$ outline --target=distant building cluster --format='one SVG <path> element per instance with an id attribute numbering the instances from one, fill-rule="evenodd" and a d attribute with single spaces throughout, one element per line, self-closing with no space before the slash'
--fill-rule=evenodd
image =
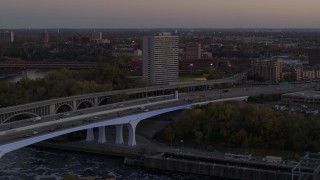
<path id="1" fill-rule="evenodd" d="M 110 44 L 110 40 L 108 39 L 103 39 L 102 32 L 93 32 L 91 36 L 87 35 L 77 34 L 72 36 L 67 39 L 69 40 L 68 42 L 72 44 L 78 45 L 82 45 L 99 44 Z"/>
<path id="2" fill-rule="evenodd" d="M 8 44 L 14 42 L 14 32 L 12 31 L 0 31 L 0 45 L 4 44 Z"/>
<path id="3" fill-rule="evenodd" d="M 267 81 L 278 82 L 288 80 L 292 81 L 311 80 L 320 78 L 320 66 L 312 65 L 314 66 L 307 66 L 308 62 L 299 61 L 291 60 L 284 60 L 283 57 L 274 57 L 276 58 L 269 59 L 257 60 L 253 60 L 251 63 L 251 74 L 255 75 L 259 75 L 263 80 Z"/>
<path id="4" fill-rule="evenodd" d="M 190 42 L 186 44 L 184 49 L 181 50 L 180 55 L 180 60 L 197 60 L 208 59 L 212 59 L 212 52 L 204 51 L 202 51 L 201 44 L 202 43 L 194 42 Z"/>
<path id="5" fill-rule="evenodd" d="M 199 30 L 171 30 L 172 34 L 166 33 L 159 33 L 155 35 L 156 31 L 152 30 L 100 30 L 103 32 L 88 30 L 49 30 L 44 31 L 40 30 L 29 30 L 15 31 L 16 34 L 8 30 L 0 31 L 0 44 L 10 44 L 16 39 L 20 41 L 20 38 L 28 36 L 31 40 L 32 44 L 42 45 L 48 48 L 49 52 L 53 54 L 58 52 L 62 52 L 70 48 L 91 48 L 104 55 L 99 55 L 99 61 L 108 61 L 109 56 L 119 57 L 124 56 L 128 63 L 127 68 L 132 76 L 139 76 L 143 75 L 148 80 L 150 84 L 164 84 L 178 81 L 178 74 L 191 76 L 195 75 L 204 76 L 218 70 L 216 73 L 234 74 L 242 72 L 247 72 L 258 80 L 273 82 L 310 80 L 320 78 L 320 47 L 310 39 L 298 34 L 296 36 L 290 31 L 287 35 L 284 31 L 264 30 L 233 31 L 225 30 L 207 30 L 203 31 Z M 90 58 L 84 57 L 83 61 L 88 60 Z M 311 33 L 310 37 L 315 37 Z M 301 47 L 302 43 L 306 47 Z M 58 43 L 65 43 L 62 45 Z"/>

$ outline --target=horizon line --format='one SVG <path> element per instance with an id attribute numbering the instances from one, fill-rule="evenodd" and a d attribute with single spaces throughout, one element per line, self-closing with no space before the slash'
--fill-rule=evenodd
<path id="1" fill-rule="evenodd" d="M 0 28 L 0 30 L 30 30 L 49 29 L 132 29 L 143 30 L 162 29 L 174 29 L 172 30 L 181 29 L 228 29 L 226 30 L 233 29 L 253 29 L 272 30 L 279 30 L 298 29 L 320 30 L 320 27 L 284 27 L 280 28 L 268 27 L 232 27 L 228 28 L 218 27 L 215 28 L 203 27 L 162 27 L 139 28 L 133 27 L 135 28 L 125 27 L 109 27 L 111 28 L 103 27 L 95 27 L 97 28 L 89 27 L 39 27 L 35 28 L 27 27 L 24 27 L 20 28 Z"/>

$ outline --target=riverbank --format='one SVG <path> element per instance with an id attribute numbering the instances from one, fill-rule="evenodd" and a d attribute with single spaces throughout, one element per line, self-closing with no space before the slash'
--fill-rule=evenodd
<path id="1" fill-rule="evenodd" d="M 248 161 L 228 160 L 223 157 L 217 157 L 209 153 L 203 154 L 205 153 L 200 154 L 194 150 L 187 151 L 187 149 L 182 150 L 165 147 L 159 148 L 158 151 L 147 146 L 144 142 L 134 147 L 130 147 L 124 144 L 118 145 L 109 143 L 103 144 L 99 144 L 96 142 L 86 142 L 83 141 L 79 142 L 43 142 L 35 144 L 34 147 L 40 148 L 61 150 L 62 151 L 73 151 L 77 152 L 119 157 L 123 158 L 125 165 L 138 166 L 150 169 L 157 169 L 175 172 L 189 173 L 215 177 L 226 179 L 259 179 L 264 180 L 271 179 L 288 180 L 292 179 L 290 171 L 292 167 L 284 164 L 266 164 Z M 143 137 L 138 135 L 139 141 L 143 140 L 147 143 L 147 139 L 143 139 Z M 299 178 L 295 176 L 295 179 Z"/>
<path id="2" fill-rule="evenodd" d="M 123 158 L 127 156 L 134 155 L 139 155 L 149 151 L 163 148 L 159 144 L 154 143 L 141 135 L 137 134 L 136 135 L 137 146 L 131 147 L 126 144 L 128 138 L 124 138 L 124 144 L 115 144 L 112 140 L 116 138 L 112 135 L 108 134 L 106 136 L 107 140 L 106 143 L 99 143 L 96 141 L 88 142 L 84 141 L 68 142 L 62 141 L 58 139 L 50 140 L 42 142 L 37 143 L 31 146 L 38 148 L 45 148 L 50 149 L 63 150 L 95 154 L 104 155 L 121 157 Z M 124 135 L 128 134 L 125 131 Z"/>
<path id="3" fill-rule="evenodd" d="M 216 151 L 210 152 L 198 149 L 191 149 L 183 147 L 172 147 L 158 142 L 152 138 L 154 134 L 158 132 L 175 119 L 175 117 L 165 116 L 155 120 L 145 120 L 137 127 L 136 136 L 137 145 L 133 147 L 129 147 L 126 143 L 128 140 L 128 131 L 125 127 L 123 132 L 124 138 L 124 144 L 118 145 L 114 143 L 115 137 L 115 127 L 106 127 L 106 143 L 101 144 L 96 141 L 88 142 L 83 141 L 73 142 L 67 142 L 63 141 L 63 138 L 58 138 L 44 142 L 39 143 L 34 145 L 35 147 L 40 148 L 54 149 L 64 151 L 71 151 L 94 154 L 119 157 L 123 159 L 124 164 L 135 167 L 139 166 L 148 169 L 169 171 L 172 172 L 189 173 L 223 178 L 250 179 L 275 179 L 288 180 L 292 178 L 291 170 L 294 165 L 282 162 L 280 163 L 267 163 L 261 160 L 257 160 L 256 158 L 244 160 L 226 158 L 224 153 Z M 98 137 L 98 132 L 95 132 L 95 136 Z M 294 179 L 299 178 L 296 175 Z"/>

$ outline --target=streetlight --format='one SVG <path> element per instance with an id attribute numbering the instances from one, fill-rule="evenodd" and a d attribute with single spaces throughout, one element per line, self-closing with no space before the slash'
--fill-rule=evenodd
<path id="1" fill-rule="evenodd" d="M 193 76 L 193 65 L 195 65 L 191 63 L 190 65 L 191 69 L 191 76 Z"/>
<path id="2" fill-rule="evenodd" d="M 213 62 L 212 64 L 211 62 L 210 66 L 211 72 L 212 70 Z"/>

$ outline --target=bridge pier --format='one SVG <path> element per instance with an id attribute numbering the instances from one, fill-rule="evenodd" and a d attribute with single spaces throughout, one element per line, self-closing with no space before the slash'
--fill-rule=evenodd
<path id="1" fill-rule="evenodd" d="M 56 114 L 55 104 L 53 104 L 49 106 L 49 111 L 50 115 L 52 115 Z"/>
<path id="2" fill-rule="evenodd" d="M 72 101 L 72 110 L 73 112 L 77 111 L 77 105 L 76 101 Z"/>
<path id="3" fill-rule="evenodd" d="M 102 143 L 101 144 L 106 142 L 105 127 L 104 125 L 103 127 L 99 127 L 99 132 L 98 143 Z"/>
<path id="4" fill-rule="evenodd" d="M 91 129 L 87 129 L 86 137 L 86 141 L 89 142 L 94 140 L 93 128 L 89 128 Z"/>
<path id="5" fill-rule="evenodd" d="M 137 124 L 141 121 L 136 120 L 138 121 L 130 121 L 127 125 L 129 132 L 128 146 L 132 146 L 130 147 L 136 146 L 136 141 L 135 132 Z"/>
<path id="6" fill-rule="evenodd" d="M 123 124 L 120 124 L 115 126 L 116 128 L 116 137 L 115 144 L 123 144 Z"/>
<path id="7" fill-rule="evenodd" d="M 99 102 L 98 97 L 95 97 L 94 100 L 94 107 L 99 106 Z"/>
<path id="8" fill-rule="evenodd" d="M 179 95 L 178 90 L 175 90 L 175 99 L 179 99 Z"/>

